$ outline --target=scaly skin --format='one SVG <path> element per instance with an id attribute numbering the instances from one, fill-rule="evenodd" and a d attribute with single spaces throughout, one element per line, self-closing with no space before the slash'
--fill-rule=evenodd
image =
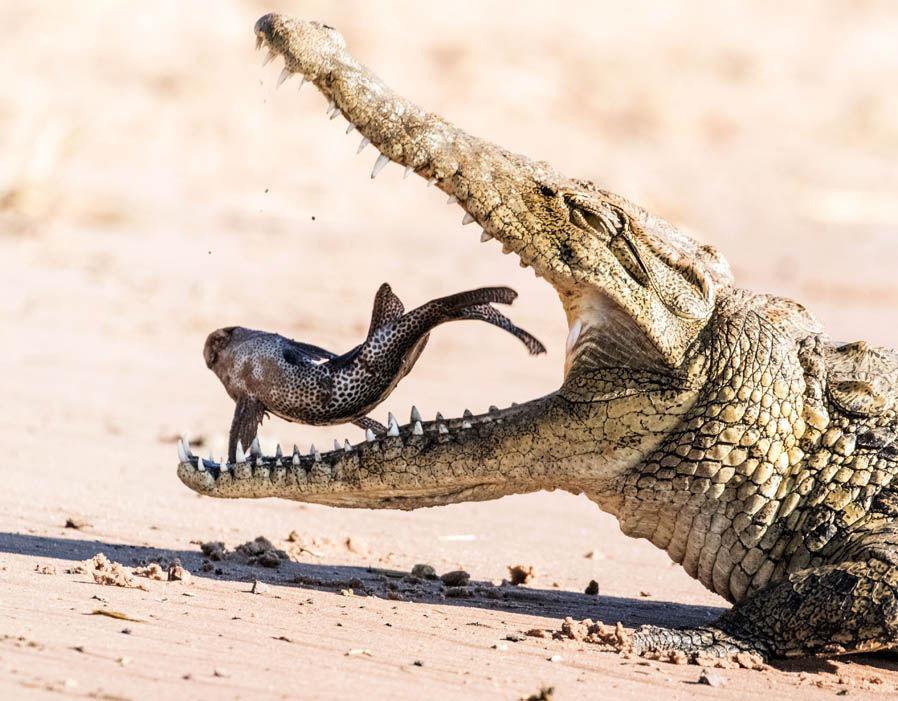
<path id="1" fill-rule="evenodd" d="M 627 535 L 649 539 L 708 587 L 736 605 L 711 626 L 690 630 L 642 629 L 635 634 L 636 650 L 679 649 L 695 654 L 758 653 L 766 657 L 854 652 L 898 645 L 898 492 L 894 487 L 898 354 L 862 344 L 832 346 L 814 317 L 797 303 L 736 288 L 724 258 L 624 199 L 471 136 L 392 92 L 345 51 L 342 36 L 327 26 L 268 14 L 256 24 L 257 41 L 285 59 L 285 78 L 297 72 L 313 83 L 381 153 L 428 179 L 457 199 L 471 219 L 557 289 L 571 328 L 564 383 L 557 392 L 516 407 L 475 417 L 430 422 L 418 436 L 406 424 L 394 435 L 323 455 L 295 456 L 290 464 L 255 455 L 236 465 L 203 464 L 182 447 L 179 475 L 194 490 L 219 497 L 279 497 L 343 506 L 405 509 L 554 488 L 584 493 L 618 518 Z"/>

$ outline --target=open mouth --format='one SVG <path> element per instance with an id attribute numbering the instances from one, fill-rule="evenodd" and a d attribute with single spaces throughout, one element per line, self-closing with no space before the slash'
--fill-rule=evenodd
<path id="1" fill-rule="evenodd" d="M 504 254 L 516 253 L 522 268 L 531 267 L 538 278 L 546 271 L 522 237 L 508 235 L 508 223 L 501 220 L 501 206 L 490 207 L 482 199 L 480 190 L 469 185 L 463 175 L 464 163 L 459 163 L 457 147 L 469 138 L 438 117 L 408 104 L 404 99 L 397 109 L 408 121 L 410 110 L 418 110 L 423 139 L 433 140 L 434 130 L 445 138 L 446 149 L 415 150 L 408 147 L 416 141 L 414 133 L 399 148 L 388 136 L 390 120 L 360 119 L 358 105 L 347 104 L 349 89 L 322 70 L 303 70 L 272 24 L 276 20 L 266 15 L 256 25 L 256 48 L 267 52 L 262 66 L 281 56 L 286 60 L 276 85 L 296 84 L 300 90 L 307 82 L 315 85 L 328 100 L 327 115 L 331 120 L 341 115 L 347 120 L 346 133 L 360 132 L 360 140 L 356 150 L 359 154 L 377 151 L 370 177 L 375 178 L 391 162 L 404 167 L 404 177 L 416 175 L 424 179 L 428 187 L 435 186 L 447 193 L 447 204 L 461 208 L 461 225 L 477 224 L 481 243 L 499 240 Z M 257 439 L 249 447 L 239 446 L 235 463 L 196 456 L 185 439 L 179 441 L 178 451 L 182 470 L 192 468 L 195 478 L 204 483 L 244 479 L 263 469 L 273 483 L 286 483 L 315 477 L 315 473 L 355 452 L 386 448 L 392 443 L 419 445 L 465 439 L 466 435 L 476 438 L 486 427 L 500 424 L 521 409 L 516 405 L 505 409 L 490 407 L 488 412 L 476 415 L 466 409 L 462 417 L 446 419 L 439 413 L 430 421 L 424 421 L 415 406 L 411 408 L 408 422 L 402 425 L 390 413 L 385 435 L 379 437 L 367 429 L 365 441 L 355 445 L 334 439 L 333 450 L 320 451 L 313 445 L 305 455 L 296 446 L 285 456 L 279 445 L 272 456 L 263 456 Z M 569 356 L 576 345 L 584 321 L 578 319 L 573 322 L 566 346 Z M 373 82 L 362 80 L 361 93 L 377 89 Z M 522 165 L 517 156 L 509 165 L 516 169 Z M 325 35 L 330 29 L 325 25 L 317 25 Z M 480 156 L 470 155 L 474 165 Z M 511 159 L 510 153 L 502 156 Z"/>
<path id="2" fill-rule="evenodd" d="M 565 178 L 544 162 L 534 161 L 471 135 L 394 92 L 346 51 L 343 36 L 327 25 L 268 14 L 255 23 L 256 46 L 267 53 L 263 64 L 284 59 L 277 86 L 312 84 L 327 99 L 329 119 L 342 115 L 348 123 L 346 133 L 359 133 L 358 153 L 376 153 L 370 176 L 374 179 L 391 161 L 445 193 L 449 204 L 461 208 L 461 225 L 476 224 L 481 242 L 498 241 L 504 254 L 516 254 L 520 264 L 551 284 L 559 295 L 569 324 L 563 390 L 518 406 L 448 419 L 440 415 L 426 422 L 413 407 L 408 422 L 402 425 L 390 414 L 385 435 L 368 431 L 365 440 L 355 445 L 334 440 L 334 450 L 284 453 L 279 446 L 274 456 L 262 456 L 257 440 L 245 451 L 241 445 L 234 463 L 196 457 L 185 442 L 179 444 L 179 475 L 193 490 L 227 497 L 296 495 L 304 500 L 342 505 L 344 493 L 361 490 L 383 498 L 426 494 L 426 498 L 409 498 L 409 505 L 448 503 L 475 485 L 482 498 L 494 498 L 491 471 L 513 465 L 520 483 L 532 483 L 535 470 L 547 469 L 567 451 L 578 459 L 595 448 L 575 449 L 560 437 L 564 402 L 592 402 L 611 395 L 591 378 L 593 369 L 638 367 L 651 373 L 677 370 L 713 310 L 716 284 L 731 282 L 725 261 L 635 205 L 584 180 Z M 421 489 L 395 476 L 410 468 L 413 473 L 425 475 Z M 453 458 L 474 466 L 463 478 L 452 473 Z M 539 433 L 557 433 L 554 451 Z M 444 477 L 453 483 L 444 494 L 438 482 Z M 583 442 L 594 447 L 593 437 L 584 430 Z M 433 471 L 436 463 L 448 472 L 441 477 Z"/>

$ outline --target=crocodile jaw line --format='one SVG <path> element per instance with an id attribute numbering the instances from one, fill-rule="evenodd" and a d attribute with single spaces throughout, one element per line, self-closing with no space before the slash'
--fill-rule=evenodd
<path id="1" fill-rule="evenodd" d="M 631 467 L 656 445 L 691 400 L 687 396 L 669 411 L 658 415 L 650 401 L 611 417 L 605 398 L 561 392 L 476 416 L 467 411 L 459 418 L 423 422 L 413 407 L 410 422 L 401 427 L 391 414 L 386 437 L 367 432 L 366 440 L 355 445 L 335 441 L 334 450 L 320 453 L 314 446 L 305 455 L 295 448 L 292 455 L 262 456 L 257 440 L 247 454 L 239 447 L 235 464 L 196 457 L 183 439 L 179 444 L 179 478 L 193 490 L 221 498 L 278 497 L 345 507 L 410 509 L 554 488 L 593 492 Z M 581 186 L 558 175 L 547 164 L 533 162 L 468 134 L 397 95 L 347 53 L 342 37 L 327 26 L 268 14 L 256 23 L 257 46 L 268 50 L 265 64 L 280 54 L 286 60 L 278 85 L 297 75 L 314 84 L 330 102 L 328 112 L 332 118 L 341 112 L 362 137 L 359 152 L 372 143 L 380 151 L 371 174 L 372 179 L 392 160 L 434 184 L 465 210 L 462 225 L 477 221 L 483 228 L 482 241 L 500 240 L 504 253 L 516 252 L 523 267 L 530 266 L 558 290 L 571 328 L 566 346 L 565 376 L 593 352 L 595 331 L 607 324 L 606 315 L 620 319 L 619 304 L 596 286 L 583 269 L 557 257 L 568 239 L 578 245 L 591 237 L 573 232 L 562 191 Z M 591 262 L 604 270 L 611 263 L 600 248 Z M 580 413 L 580 432 L 569 431 L 570 412 Z"/>
<path id="2" fill-rule="evenodd" d="M 533 177 L 551 183 L 565 180 L 544 163 L 535 163 L 521 156 L 508 154 L 491 143 L 472 137 L 435 114 L 427 112 L 392 91 L 347 52 L 342 37 L 333 30 L 314 22 L 302 22 L 275 15 L 265 15 L 255 24 L 256 47 L 266 54 L 263 65 L 282 55 L 285 63 L 277 82 L 278 87 L 298 75 L 300 89 L 310 81 L 328 101 L 327 114 L 332 120 L 341 113 L 348 123 L 347 134 L 357 131 L 361 134 L 358 154 L 372 144 L 378 152 L 370 176 L 373 180 L 391 161 L 405 168 L 404 176 L 414 173 L 448 194 L 448 205 L 458 204 L 463 211 L 462 226 L 475 222 L 481 226 L 480 242 L 486 243 L 494 239 L 500 242 L 503 254 L 516 253 L 522 268 L 532 267 L 536 277 L 544 277 L 557 288 L 568 313 L 569 333 L 566 344 L 565 376 L 575 357 L 574 349 L 583 329 L 592 324 L 601 326 L 601 317 L 597 318 L 595 305 L 577 303 L 581 297 L 594 297 L 593 291 L 583 289 L 558 275 L 516 235 L 514 229 L 502 225 L 502 206 L 491 209 L 472 197 L 468 179 L 459 173 L 465 169 L 484 169 L 483 151 L 493 157 L 493 169 L 487 177 L 526 181 L 518 183 L 523 191 L 533 187 Z M 420 123 L 422 137 L 402 140 L 389 132 L 390 116 L 409 120 L 411 114 Z M 320 48 L 308 57 L 291 39 L 302 32 L 316 33 Z M 460 164 L 459 152 L 465 154 L 470 149 L 470 161 Z M 372 105 L 356 97 L 360 94 L 373 96 Z M 495 163 L 507 162 L 507 170 L 495 170 Z M 289 24 L 291 32 L 278 31 L 278 25 Z M 329 77 L 336 71 L 342 77 L 335 79 Z M 571 305 L 580 307 L 580 311 L 568 309 Z"/>
<path id="3" fill-rule="evenodd" d="M 304 22 L 277 15 L 265 15 L 255 26 L 257 48 L 266 53 L 263 65 L 280 55 L 285 62 L 277 84 L 297 84 L 291 78 L 298 77 L 300 89 L 307 82 L 312 83 L 327 100 L 326 115 L 331 119 L 341 115 L 348 121 L 347 134 L 356 131 L 362 136 L 356 153 L 368 152 L 371 144 L 377 153 L 370 175 L 373 180 L 390 162 L 404 167 L 406 177 L 413 173 L 444 192 L 450 205 L 458 204 L 462 210 L 461 225 L 476 223 L 480 226 L 480 240 L 485 243 L 493 239 L 500 242 L 503 254 L 516 253 L 522 267 L 532 267 L 536 276 L 544 277 L 554 285 L 559 274 L 521 233 L 520 222 L 511 220 L 528 216 L 528 202 L 505 203 L 473 185 L 494 179 L 513 185 L 521 192 L 534 190 L 537 182 L 558 183 L 566 181 L 548 166 L 505 151 L 491 143 L 467 134 L 438 115 L 428 112 L 392 91 L 375 75 L 346 52 L 344 40 L 336 31 L 315 22 Z M 315 46 L 315 50 L 306 50 L 305 37 Z"/>

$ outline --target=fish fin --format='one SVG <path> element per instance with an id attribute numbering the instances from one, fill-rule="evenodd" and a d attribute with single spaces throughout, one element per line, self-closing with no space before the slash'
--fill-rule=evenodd
<path id="1" fill-rule="evenodd" d="M 306 362 L 311 362 L 316 364 L 321 363 L 336 357 L 336 354 L 328 350 L 309 344 L 285 338 L 284 349 L 282 353 L 284 360 L 290 364 L 299 366 Z"/>
<path id="2" fill-rule="evenodd" d="M 366 416 L 364 416 L 352 421 L 353 424 L 363 429 L 371 429 L 375 434 L 380 435 L 386 434 L 387 428 L 377 421 Z"/>
<path id="3" fill-rule="evenodd" d="M 509 319 L 489 304 L 471 306 L 458 312 L 457 318 L 480 320 L 486 322 L 504 330 L 516 337 L 525 345 L 531 355 L 538 355 L 546 352 L 544 345 L 532 335 L 517 326 Z"/>
<path id="4" fill-rule="evenodd" d="M 230 463 L 235 463 L 236 447 L 239 440 L 246 450 L 256 437 L 258 428 L 266 414 L 266 409 L 262 402 L 250 397 L 242 396 L 236 402 L 235 409 L 229 436 L 228 459 Z"/>
<path id="5" fill-rule="evenodd" d="M 511 304 L 517 296 L 517 292 L 507 287 L 485 287 L 462 292 L 432 300 L 424 305 L 451 310 L 457 310 L 475 305 L 481 305 L 490 303 Z"/>
<path id="6" fill-rule="evenodd" d="M 404 314 L 405 310 L 404 306 L 397 296 L 393 293 L 391 288 L 388 283 L 383 283 L 380 287 L 375 297 L 370 325 L 368 331 L 367 338 L 370 339 L 376 330 L 386 324 L 394 321 L 398 319 Z"/>

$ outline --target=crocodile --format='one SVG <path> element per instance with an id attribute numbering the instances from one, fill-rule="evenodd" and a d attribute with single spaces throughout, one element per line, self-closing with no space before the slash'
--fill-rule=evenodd
<path id="1" fill-rule="evenodd" d="M 701 583 L 733 604 L 713 624 L 683 629 L 646 626 L 633 633 L 634 651 L 678 650 L 688 655 L 729 655 L 743 651 L 769 658 L 885 650 L 898 645 L 898 455 L 896 410 L 898 353 L 862 342 L 834 344 L 810 311 L 795 301 L 738 288 L 724 256 L 624 198 L 473 136 L 394 92 L 347 51 L 343 37 L 329 25 L 268 14 L 255 24 L 256 43 L 286 62 L 278 83 L 294 77 L 313 84 L 378 153 L 372 177 L 388 162 L 397 163 L 444 191 L 465 210 L 463 223 L 477 222 L 485 242 L 493 238 L 557 290 L 569 327 L 563 382 L 557 391 L 522 404 L 479 414 L 425 422 L 419 434 L 407 423 L 398 432 L 336 451 L 281 460 L 256 454 L 235 465 L 202 461 L 181 444 L 178 475 L 194 491 L 218 497 L 275 497 L 347 507 L 408 509 L 553 489 L 585 495 L 617 519 L 624 534 L 652 542 Z"/>
<path id="2" fill-rule="evenodd" d="M 245 460 L 244 445 L 258 451 L 257 429 L 269 412 L 287 420 L 317 425 L 351 422 L 366 430 L 366 437 L 391 432 L 398 436 L 398 423 L 390 413 L 387 427 L 365 415 L 385 399 L 411 370 L 426 346 L 430 333 L 437 325 L 457 320 L 480 320 L 494 325 L 517 337 L 533 356 L 544 353 L 546 348 L 533 336 L 515 325 L 490 303 L 511 304 L 518 294 L 508 287 L 479 288 L 432 300 L 408 312 L 388 284 L 383 283 L 376 294 L 368 333 L 365 341 L 341 356 L 311 344 L 298 342 L 280 335 L 242 327 L 227 327 L 216 330 L 207 337 L 203 353 L 206 364 L 218 377 L 236 405 L 229 435 L 228 460 L 234 462 Z M 419 422 L 412 430 L 424 431 Z"/>

